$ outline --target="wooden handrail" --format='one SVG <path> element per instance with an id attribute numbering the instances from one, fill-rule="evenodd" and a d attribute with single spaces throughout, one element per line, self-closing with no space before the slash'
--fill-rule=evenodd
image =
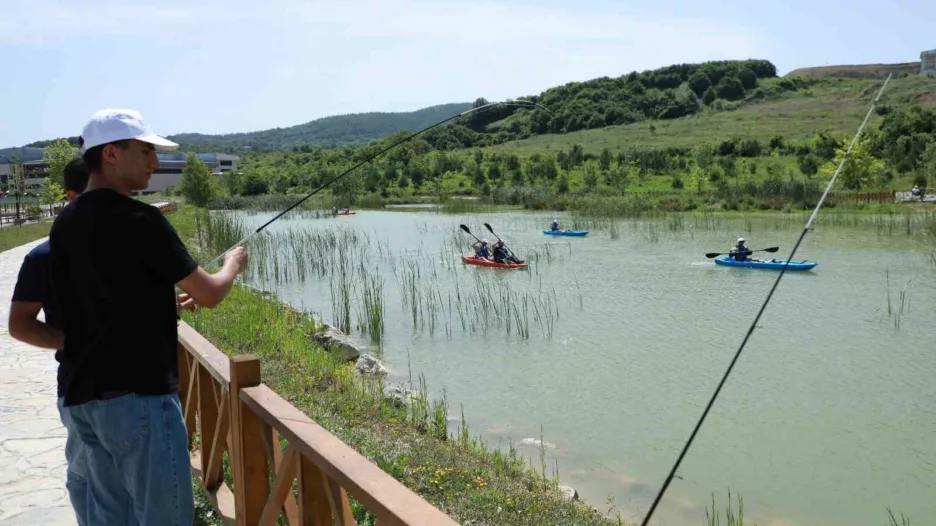
<path id="1" fill-rule="evenodd" d="M 259 360 L 252 355 L 226 356 L 185 322 L 179 325 L 179 393 L 190 438 L 199 437 L 199 445 L 191 454 L 192 471 L 223 522 L 230 525 L 274 525 L 281 515 L 289 525 L 355 525 L 348 496 L 352 495 L 377 517 L 377 526 L 457 526 L 457 522 L 436 508 L 322 427 L 261 382 Z M 226 449 L 233 486 L 225 481 L 222 460 Z M 289 441 L 285 451 L 281 445 L 281 437 Z M 293 482 L 298 479 L 298 491 L 293 491 Z"/>

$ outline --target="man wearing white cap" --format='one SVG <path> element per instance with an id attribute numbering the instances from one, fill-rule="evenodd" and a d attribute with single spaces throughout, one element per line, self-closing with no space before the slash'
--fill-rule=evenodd
<path id="1" fill-rule="evenodd" d="M 50 230 L 52 290 L 59 308 L 64 337 L 62 356 L 70 372 L 61 382 L 66 410 L 87 452 L 88 524 L 191 525 L 195 517 L 188 451 L 188 437 L 178 396 L 177 327 L 176 284 L 199 305 L 214 307 L 227 295 L 236 276 L 246 267 L 247 253 L 239 247 L 228 254 L 222 270 L 212 276 L 199 267 L 160 210 L 129 197 L 132 191 L 146 189 L 153 170 L 158 167 L 157 150 L 176 150 L 178 145 L 153 133 L 137 111 L 110 109 L 94 113 L 83 129 L 79 142 L 90 176 L 86 191 L 62 210 Z"/>

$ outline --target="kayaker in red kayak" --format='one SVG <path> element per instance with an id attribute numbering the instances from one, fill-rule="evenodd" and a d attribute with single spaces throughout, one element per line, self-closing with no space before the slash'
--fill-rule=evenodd
<path id="1" fill-rule="evenodd" d="M 498 240 L 494 247 L 493 254 L 493 258 L 495 262 L 500 263 L 522 263 L 522 261 L 515 257 L 510 255 L 507 250 L 502 240 Z"/>
<path id="2" fill-rule="evenodd" d="M 480 258 L 490 260 L 490 252 L 488 242 L 489 241 L 485 238 L 478 242 L 474 243 L 472 246 L 475 250 L 475 254 L 477 258 Z"/>

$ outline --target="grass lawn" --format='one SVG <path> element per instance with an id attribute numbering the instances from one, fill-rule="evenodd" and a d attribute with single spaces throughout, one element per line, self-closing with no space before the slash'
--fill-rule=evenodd
<path id="1" fill-rule="evenodd" d="M 5 251 L 11 249 L 47 236 L 52 225 L 52 221 L 45 221 L 38 223 L 34 223 L 17 226 L 12 225 L 3 227 L 0 231 L 0 251 Z"/>

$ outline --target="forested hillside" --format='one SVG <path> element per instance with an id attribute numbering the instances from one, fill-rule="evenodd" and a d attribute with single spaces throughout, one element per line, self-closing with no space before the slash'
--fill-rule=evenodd
<path id="1" fill-rule="evenodd" d="M 242 154 L 250 150 L 258 152 L 286 149 L 296 146 L 303 146 L 331 148 L 364 144 L 402 130 L 413 130 L 420 129 L 470 108 L 471 103 L 451 103 L 424 108 L 411 112 L 373 112 L 331 116 L 318 119 L 300 125 L 253 132 L 214 135 L 197 133 L 187 133 L 168 135 L 170 139 L 179 143 L 186 150 L 198 152 L 221 152 Z M 54 140 L 35 141 L 27 146 L 46 147 Z M 73 146 L 77 146 L 77 136 L 66 138 Z"/>

